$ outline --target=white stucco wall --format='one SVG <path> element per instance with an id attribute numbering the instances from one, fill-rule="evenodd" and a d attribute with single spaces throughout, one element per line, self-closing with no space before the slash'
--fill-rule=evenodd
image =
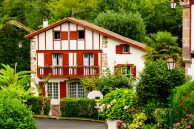
<path id="1" fill-rule="evenodd" d="M 95 50 L 99 50 L 99 34 L 95 32 L 94 32 L 93 36 L 94 34 L 94 48 Z"/>
<path id="2" fill-rule="evenodd" d="M 51 28 L 50 30 L 46 31 L 46 50 L 53 50 L 53 33 Z"/>
<path id="3" fill-rule="evenodd" d="M 68 23 L 63 23 L 61 26 L 61 31 L 68 31 Z"/>
<path id="4" fill-rule="evenodd" d="M 45 50 L 45 32 L 41 33 L 39 35 L 39 50 Z"/>
<path id="5" fill-rule="evenodd" d="M 88 50 L 92 50 L 92 31 L 91 31 L 87 29 L 85 29 L 85 34 L 86 48 Z"/>
<path id="6" fill-rule="evenodd" d="M 194 18 L 193 20 L 194 16 L 194 5 L 191 5 L 191 16 L 192 14 L 191 19 L 191 28 L 194 28 Z M 194 51 L 194 29 L 191 29 L 191 50 Z"/>
<path id="7" fill-rule="evenodd" d="M 38 58 L 38 66 L 44 66 L 44 53 L 39 53 L 37 54 Z"/>
<path id="8" fill-rule="evenodd" d="M 108 45 L 107 49 L 103 49 L 103 53 L 107 53 L 108 65 L 108 66 L 111 70 L 113 73 L 114 67 L 117 64 L 134 64 L 136 67 L 136 71 L 138 77 L 138 73 L 143 70 L 144 66 L 144 62 L 142 58 L 142 57 L 144 53 L 143 51 L 136 48 L 130 46 L 130 53 L 132 54 L 116 54 L 116 45 L 119 45 L 120 43 L 116 41 L 109 38 L 107 39 L 108 41 Z"/>

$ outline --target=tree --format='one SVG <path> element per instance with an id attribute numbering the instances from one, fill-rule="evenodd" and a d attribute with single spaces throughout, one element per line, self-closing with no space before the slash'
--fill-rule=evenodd
<path id="1" fill-rule="evenodd" d="M 0 29 L 0 59 L 1 63 L 5 64 L 9 64 L 12 67 L 14 67 L 14 65 L 17 61 L 18 66 L 17 69 L 19 71 L 26 70 L 30 70 L 30 41 L 24 39 L 24 35 L 28 33 L 24 30 L 20 28 L 18 28 L 9 23 L 7 23 L 1 28 Z M 22 48 L 20 48 L 19 49 L 18 44 L 20 41 L 22 44 Z M 3 67 L 1 66 L 0 66 L 1 69 Z"/>
<path id="2" fill-rule="evenodd" d="M 61 0 L 51 0 L 48 2 L 48 6 L 47 6 L 50 12 L 50 16 L 51 22 L 55 22 L 62 19 L 66 17 L 74 17 L 84 19 L 89 19 L 90 21 L 90 18 L 92 11 L 95 6 L 96 2 L 96 0 L 65 0 L 67 1 Z"/>
<path id="3" fill-rule="evenodd" d="M 167 67 L 166 62 L 162 60 L 155 60 L 157 61 L 153 61 L 147 62 L 143 71 L 140 75 L 140 79 L 137 85 L 137 91 L 140 101 L 143 104 L 147 104 L 147 102 L 152 101 L 158 101 L 163 103 L 166 104 L 168 103 L 168 100 L 167 100 L 170 94 L 170 78 L 171 74 L 170 72 L 172 72 L 172 78 L 173 82 L 172 82 L 174 87 L 182 85 L 186 80 L 183 68 L 176 68 L 175 70 L 171 71 L 168 70 Z"/>
<path id="4" fill-rule="evenodd" d="M 108 11 L 104 13 L 100 13 L 95 20 L 95 23 L 100 26 L 117 33 L 127 37 L 135 40 L 142 41 L 144 40 L 144 36 L 146 32 L 145 27 L 143 20 L 140 15 L 141 14 L 135 13 L 127 13 L 123 12 L 121 13 L 117 13 L 112 11 Z"/>
<path id="5" fill-rule="evenodd" d="M 181 48 L 179 48 L 177 41 L 177 37 L 173 36 L 172 35 L 171 33 L 167 32 L 158 32 L 155 34 L 151 34 L 149 38 L 148 36 L 146 39 L 147 48 L 146 49 L 146 53 L 144 57 L 146 61 L 154 61 L 160 59 L 165 60 L 170 57 L 172 57 L 178 61 L 179 63 L 181 60 Z"/>

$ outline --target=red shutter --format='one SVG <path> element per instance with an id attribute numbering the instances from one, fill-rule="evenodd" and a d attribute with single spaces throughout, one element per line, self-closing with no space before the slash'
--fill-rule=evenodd
<path id="1" fill-rule="evenodd" d="M 95 53 L 94 54 L 94 66 L 98 66 L 97 67 L 95 70 L 96 74 L 100 73 L 99 72 L 98 61 L 98 52 L 97 52 Z"/>
<path id="2" fill-rule="evenodd" d="M 61 40 L 68 40 L 68 32 L 61 32 Z"/>
<path id="3" fill-rule="evenodd" d="M 62 98 L 66 97 L 66 82 L 60 82 L 60 98 Z"/>
<path id="4" fill-rule="evenodd" d="M 69 66 L 69 53 L 63 53 L 63 66 Z"/>
<path id="5" fill-rule="evenodd" d="M 70 34 L 70 40 L 77 40 L 78 38 L 78 32 L 76 31 L 71 31 Z"/>
<path id="6" fill-rule="evenodd" d="M 123 46 L 121 45 L 116 45 L 116 54 L 122 54 L 123 52 Z"/>
<path id="7" fill-rule="evenodd" d="M 135 79 L 136 76 L 136 66 L 132 66 L 132 74 Z"/>
<path id="8" fill-rule="evenodd" d="M 52 66 L 52 54 L 50 53 L 44 53 L 44 62 L 45 66 Z"/>
<path id="9" fill-rule="evenodd" d="M 82 52 L 78 52 L 77 55 L 77 67 L 78 65 L 77 71 L 78 76 L 79 75 L 83 75 L 83 53 Z"/>
<path id="10" fill-rule="evenodd" d="M 39 87 L 40 87 L 42 91 L 39 95 L 41 96 L 45 96 L 45 91 L 44 82 L 39 82 Z"/>

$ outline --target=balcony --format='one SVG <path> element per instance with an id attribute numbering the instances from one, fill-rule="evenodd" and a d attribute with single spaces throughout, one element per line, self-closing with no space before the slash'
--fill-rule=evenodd
<path id="1" fill-rule="evenodd" d="M 64 67 L 60 66 L 52 66 L 46 67 L 46 66 L 44 67 L 38 67 L 37 72 L 38 77 L 52 77 L 57 78 L 64 77 L 77 78 L 86 76 L 99 75 L 99 67 L 97 66 L 62 66 Z"/>

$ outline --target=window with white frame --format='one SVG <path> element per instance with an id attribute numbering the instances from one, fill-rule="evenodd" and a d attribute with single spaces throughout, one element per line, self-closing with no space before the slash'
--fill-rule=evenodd
<path id="1" fill-rule="evenodd" d="M 74 98 L 81 98 L 85 97 L 85 91 L 83 87 L 81 86 L 79 82 L 71 82 L 73 83 L 69 83 L 68 88 L 68 92 L 69 92 L 68 96 Z"/>
<path id="2" fill-rule="evenodd" d="M 46 91 L 47 97 L 48 97 L 52 99 L 58 99 L 59 97 L 59 86 L 57 82 L 50 82 L 48 83 L 47 84 L 47 93 Z"/>
<path id="3" fill-rule="evenodd" d="M 84 75 L 90 75 L 95 73 L 93 72 L 95 72 L 93 68 L 89 66 L 94 66 L 94 54 L 84 54 L 84 67 L 85 65 L 84 70 Z"/>
<path id="4" fill-rule="evenodd" d="M 121 72 L 124 74 L 131 74 L 131 67 L 129 66 L 122 66 L 121 68 Z"/>
<path id="5" fill-rule="evenodd" d="M 83 30 L 79 30 L 78 33 L 78 39 L 84 39 L 85 37 L 85 31 Z"/>
<path id="6" fill-rule="evenodd" d="M 123 45 L 123 53 L 129 53 L 129 45 Z"/>
<path id="7" fill-rule="evenodd" d="M 63 69 L 63 68 L 59 66 L 63 66 L 62 65 L 62 54 L 52 54 L 52 66 L 58 66 L 58 67 L 53 67 L 52 71 L 53 75 L 62 75 Z"/>

